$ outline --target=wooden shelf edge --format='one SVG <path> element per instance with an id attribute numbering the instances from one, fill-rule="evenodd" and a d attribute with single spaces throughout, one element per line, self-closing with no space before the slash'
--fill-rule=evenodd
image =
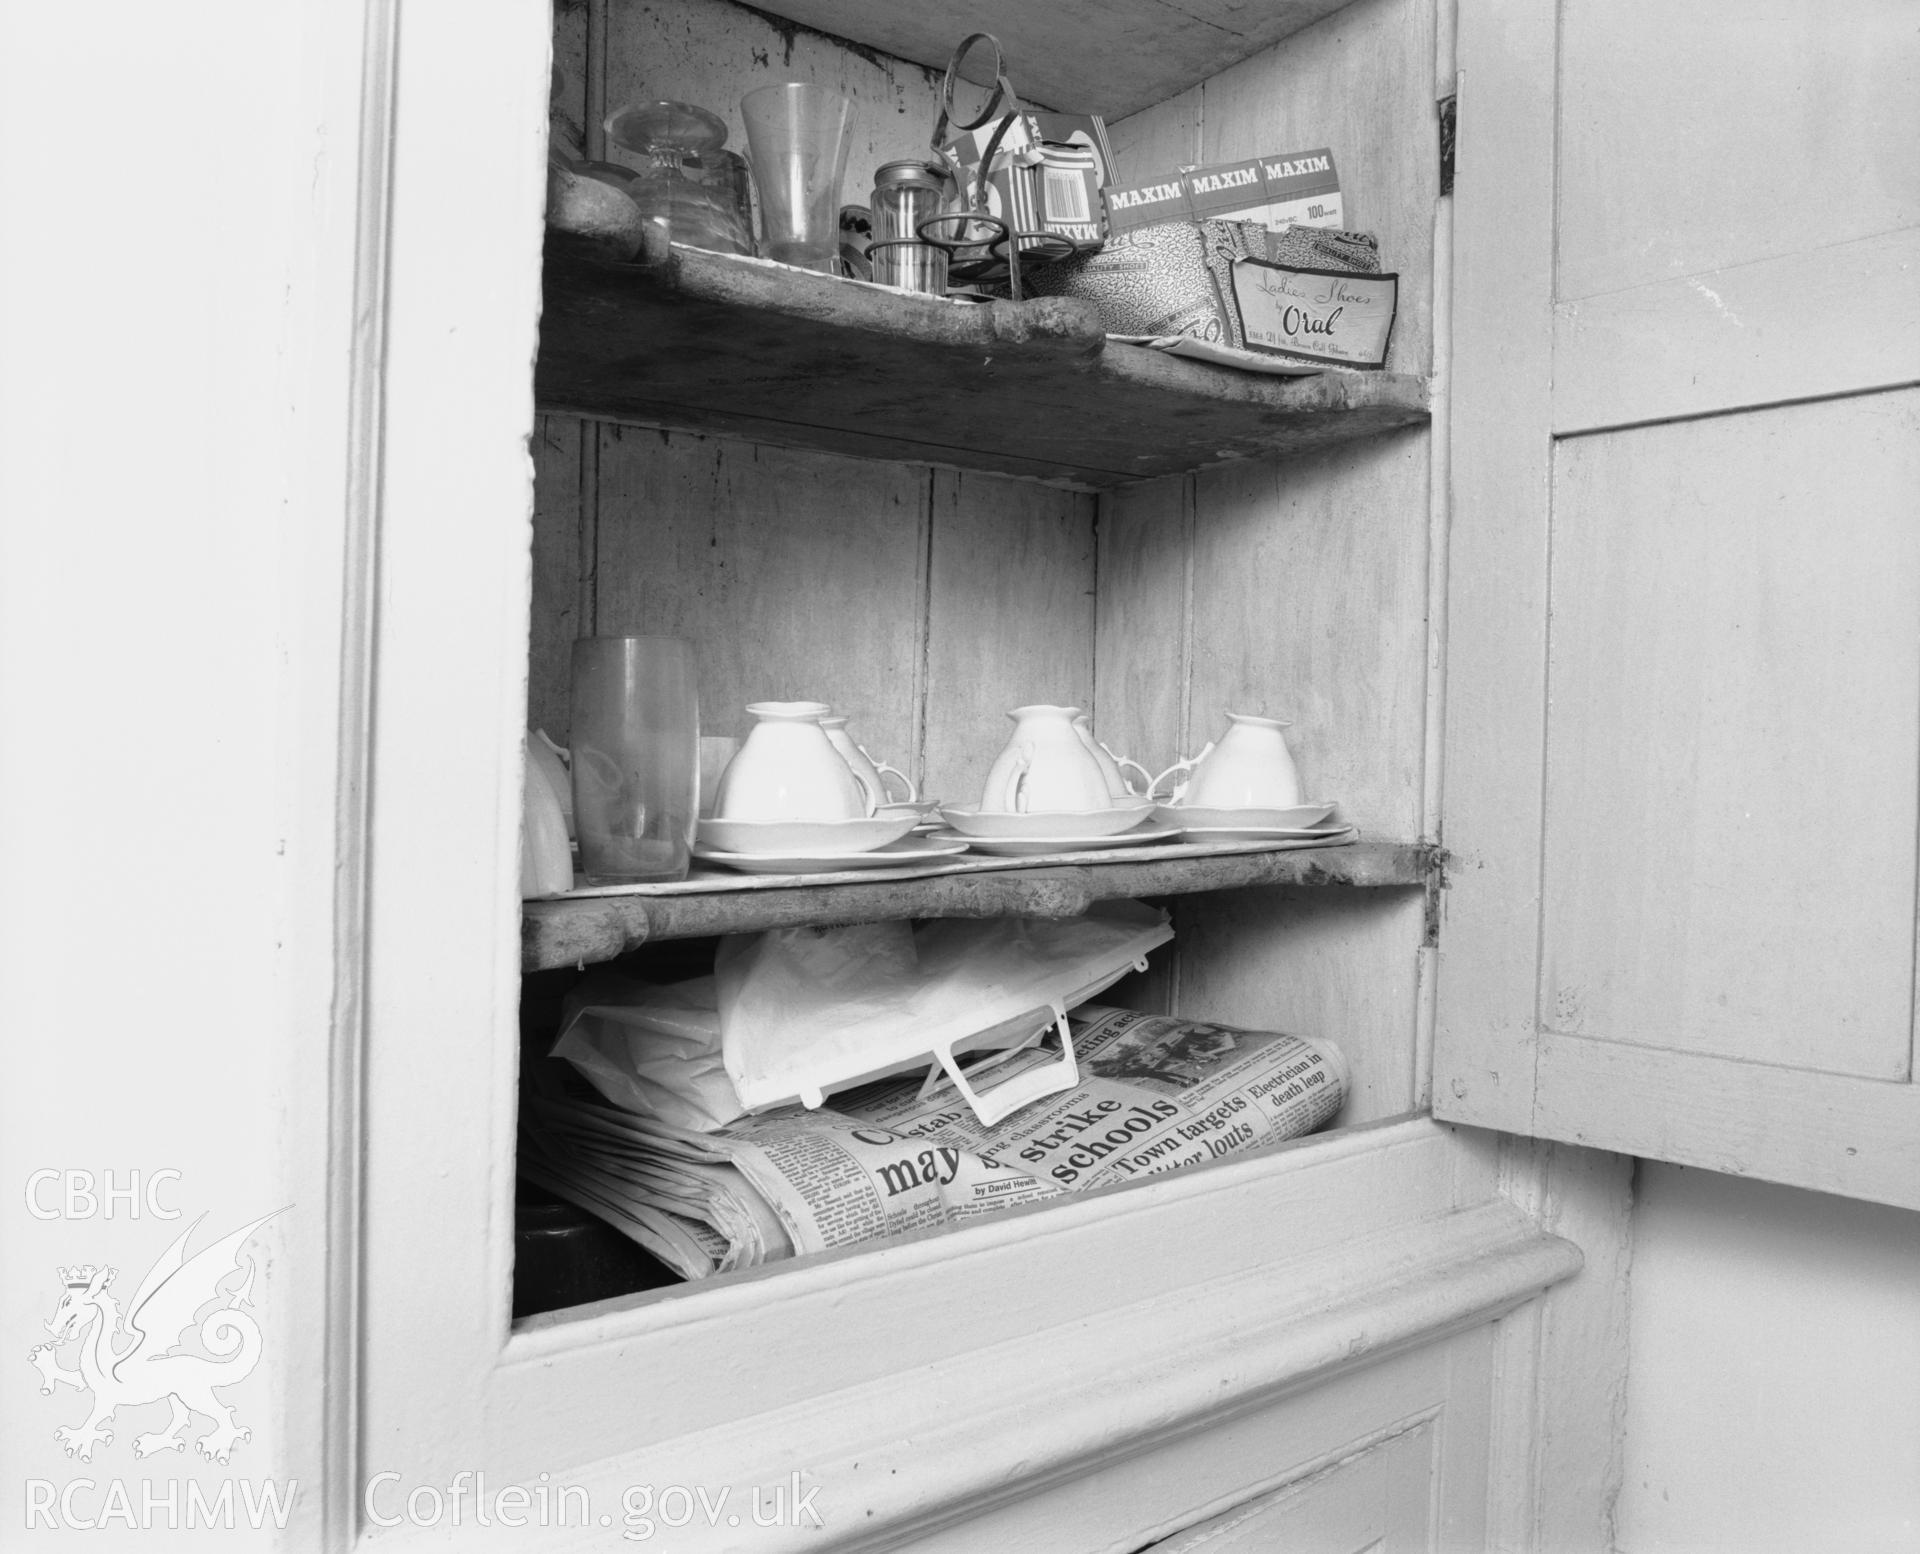
<path id="1" fill-rule="evenodd" d="M 1255 887 L 1340 885 L 1365 888 L 1423 888 L 1435 877 L 1439 851 L 1424 843 L 1362 842 L 1340 847 L 938 875 L 906 880 L 647 896 L 631 895 L 526 903 L 523 909 L 522 970 L 528 972 L 607 961 L 650 941 L 714 936 L 776 928 L 924 918 L 1022 916 L 1053 918 L 1078 916 L 1099 900 L 1153 897 Z"/>
<path id="2" fill-rule="evenodd" d="M 964 306 L 741 257 L 680 248 L 635 264 L 609 261 L 584 240 L 548 232 L 542 345 L 535 376 L 536 402 L 544 412 L 742 437 L 787 446 L 988 471 L 1099 490 L 1236 460 L 1307 451 L 1428 421 L 1428 383 L 1417 375 L 1332 370 L 1304 377 L 1279 377 L 1172 357 L 1146 348 L 1108 342 L 1090 303 L 1060 297 Z"/>

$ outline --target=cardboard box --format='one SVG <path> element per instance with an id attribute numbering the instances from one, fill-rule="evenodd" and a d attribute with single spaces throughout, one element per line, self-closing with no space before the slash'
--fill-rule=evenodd
<path id="1" fill-rule="evenodd" d="M 1215 219 L 1254 222 L 1275 231 L 1290 225 L 1341 228 L 1345 221 L 1338 175 L 1330 148 L 1318 148 L 1233 162 L 1186 167 L 1137 182 L 1110 186 L 1102 191 L 1110 230 L 1117 234 L 1169 219 Z"/>
<path id="2" fill-rule="evenodd" d="M 1189 192 L 1182 186 L 1177 200 L 1164 196 L 1141 199 L 1140 208 L 1158 207 L 1160 214 L 1131 230 L 1115 230 L 1102 251 L 1035 268 L 1030 285 L 1034 294 L 1073 296 L 1094 303 L 1108 332 L 1126 338 L 1188 337 L 1208 345 L 1289 362 L 1377 371 L 1384 366 L 1397 304 L 1397 275 L 1381 272 L 1376 242 L 1370 235 L 1296 225 L 1275 232 L 1258 223 L 1217 218 L 1177 219 L 1164 213 L 1172 207 L 1188 208 Z"/>
<path id="3" fill-rule="evenodd" d="M 1232 262 L 1230 283 L 1244 347 L 1289 358 L 1366 370 L 1383 369 L 1397 306 L 1397 274 L 1361 273 L 1290 266 L 1248 255 Z"/>
<path id="4" fill-rule="evenodd" d="M 1078 252 L 1096 251 L 1106 239 L 1109 224 L 1101 190 L 1113 179 L 1113 159 L 1103 119 L 1093 116 L 1031 111 L 1018 115 L 996 148 L 989 178 L 988 207 L 1019 232 L 1043 232 L 1069 241 Z M 963 132 L 947 144 L 967 173 L 969 200 L 980 163 L 1001 121 L 996 120 L 977 129 Z"/>

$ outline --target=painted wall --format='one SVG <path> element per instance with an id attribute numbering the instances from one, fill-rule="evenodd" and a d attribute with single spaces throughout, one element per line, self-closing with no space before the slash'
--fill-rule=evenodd
<path id="1" fill-rule="evenodd" d="M 1844 1548 L 1851 1554 L 1891 1554 L 1920 1547 L 1920 1214 L 1676 1165 L 1643 1164 L 1636 1183 L 1625 1480 L 1616 1515 L 1620 1554 L 1790 1554 Z"/>

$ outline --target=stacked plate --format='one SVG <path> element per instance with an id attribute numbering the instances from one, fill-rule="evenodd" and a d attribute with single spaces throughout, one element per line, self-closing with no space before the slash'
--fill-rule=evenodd
<path id="1" fill-rule="evenodd" d="M 1020 813 L 984 811 L 975 806 L 943 805 L 939 810 L 949 829 L 934 832 L 930 840 L 958 843 L 987 854 L 1015 857 L 1132 846 L 1173 839 L 1179 834 L 1179 826 L 1156 819 L 1157 806 L 1148 798 L 1091 811 L 1047 811 Z"/>
<path id="2" fill-rule="evenodd" d="M 809 873 L 868 868 L 893 868 L 959 854 L 965 847 L 910 835 L 923 819 L 917 807 L 888 807 L 893 813 L 836 821 L 755 821 L 703 819 L 698 822 L 693 854 L 700 860 L 744 872 L 766 874 Z"/>
<path id="3" fill-rule="evenodd" d="M 876 811 L 876 818 L 885 817 L 892 818 L 911 817 L 913 833 L 925 834 L 942 828 L 938 813 L 940 807 L 937 800 L 916 800 L 891 802 L 880 806 Z"/>
<path id="4" fill-rule="evenodd" d="M 1277 840 L 1321 838 L 1345 833 L 1347 826 L 1328 822 L 1337 805 L 1332 801 L 1281 808 L 1213 808 L 1175 804 L 1160 805 L 1154 812 L 1159 823 L 1175 826 L 1186 840 L 1197 841 Z"/>

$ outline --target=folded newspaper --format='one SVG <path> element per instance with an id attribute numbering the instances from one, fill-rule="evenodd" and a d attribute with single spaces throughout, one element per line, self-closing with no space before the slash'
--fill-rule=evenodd
<path id="1" fill-rule="evenodd" d="M 1085 1004 L 1069 1016 L 1082 1074 L 1076 1087 L 1033 1103 L 991 1127 L 982 1126 L 944 1075 L 887 1080 L 834 1097 L 817 1111 L 789 1106 L 701 1131 L 576 1095 L 528 1095 L 520 1169 L 530 1180 L 614 1224 L 686 1279 L 965 1221 L 1010 1207 L 1131 1181 L 1288 1140 L 1321 1128 L 1337 1114 L 1349 1087 L 1349 1067 L 1337 1046 L 1305 1038 Z M 1058 1057 L 1030 1047 L 994 1063 L 996 1079 Z"/>

